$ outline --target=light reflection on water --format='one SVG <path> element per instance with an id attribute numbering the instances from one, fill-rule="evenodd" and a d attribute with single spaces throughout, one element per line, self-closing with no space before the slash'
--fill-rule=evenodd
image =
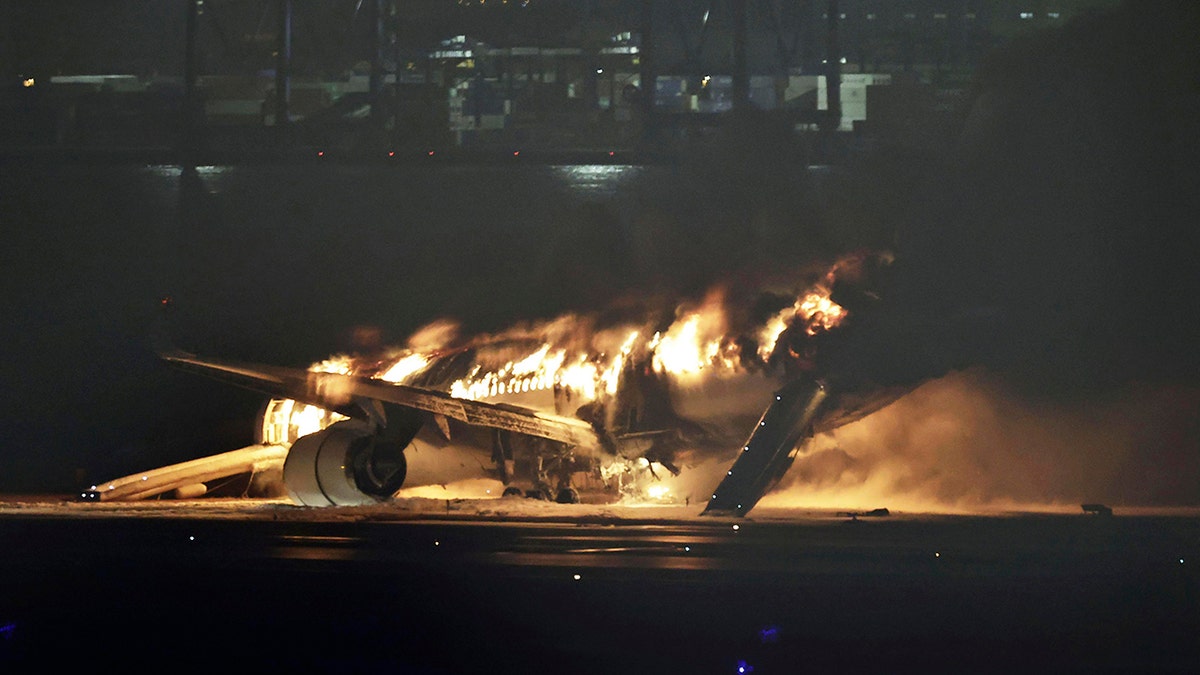
<path id="1" fill-rule="evenodd" d="M 639 180 L 648 171 L 646 166 L 625 164 L 580 164 L 510 167 L 500 170 L 510 175 L 514 170 L 525 174 L 533 184 L 539 176 L 547 178 L 560 187 L 559 194 L 588 201 L 613 199 L 626 186 Z M 328 168 L 308 165 L 261 167 L 230 165 L 203 165 L 194 167 L 194 176 L 202 181 L 206 192 L 213 194 L 222 192 L 227 188 L 247 182 L 293 181 L 300 177 L 327 175 Z M 343 178 L 369 182 L 385 186 L 390 185 L 419 183 L 431 176 L 430 167 L 399 167 L 380 171 L 373 167 L 340 166 L 337 173 Z M 494 182 L 497 169 L 493 167 L 452 164 L 433 168 L 433 173 L 460 185 L 476 185 Z M 179 180 L 183 173 L 179 165 L 154 165 L 145 167 L 151 176 L 164 180 Z"/>
<path id="2" fill-rule="evenodd" d="M 579 165 L 556 165 L 551 167 L 556 177 L 563 182 L 568 191 L 579 196 L 592 198 L 613 196 L 622 184 L 636 179 L 645 167 L 625 164 L 581 164 Z"/>

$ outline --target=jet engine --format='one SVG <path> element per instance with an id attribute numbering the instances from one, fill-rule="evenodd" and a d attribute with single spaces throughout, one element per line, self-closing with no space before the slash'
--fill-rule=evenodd
<path id="1" fill-rule="evenodd" d="M 408 472 L 404 453 L 404 443 L 380 435 L 371 423 L 351 419 L 338 422 L 324 429 L 301 437 L 292 444 L 284 464 L 283 477 L 289 496 L 297 503 L 308 506 L 344 506 L 373 504 L 388 499 L 401 487 Z"/>

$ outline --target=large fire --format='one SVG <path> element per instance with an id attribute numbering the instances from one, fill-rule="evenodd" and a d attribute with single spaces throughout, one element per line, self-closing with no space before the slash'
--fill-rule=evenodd
<path id="1" fill-rule="evenodd" d="M 682 382 L 697 382 L 772 370 L 776 352 L 787 348 L 779 340 L 788 329 L 810 336 L 839 326 L 848 313 L 830 298 L 836 264 L 821 280 L 803 289 L 792 302 L 759 325 L 734 325 L 724 293 L 714 292 L 695 307 L 681 309 L 668 325 L 623 325 L 592 331 L 589 319 L 572 316 L 499 334 L 460 340 L 444 320 L 418 330 L 407 346 L 380 357 L 335 356 L 310 366 L 311 371 L 356 375 L 401 384 L 439 387 L 458 398 L 521 404 L 569 415 L 585 404 L 617 395 L 621 375 L 632 358 L 659 375 Z M 339 420 L 341 416 L 289 400 L 272 400 L 263 417 L 262 439 L 285 444 Z M 430 380 L 431 363 L 468 353 L 472 356 L 467 368 L 454 380 L 438 382 Z"/>

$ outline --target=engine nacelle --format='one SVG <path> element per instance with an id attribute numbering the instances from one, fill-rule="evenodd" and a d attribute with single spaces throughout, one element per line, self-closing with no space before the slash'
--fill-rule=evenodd
<path id="1" fill-rule="evenodd" d="M 289 496 L 297 503 L 308 506 L 345 506 L 374 504 L 389 498 L 401 487 L 406 476 L 407 468 L 402 444 L 382 438 L 370 424 L 357 420 L 346 420 L 334 424 L 320 431 L 303 436 L 292 444 L 284 464 L 283 477 Z"/>

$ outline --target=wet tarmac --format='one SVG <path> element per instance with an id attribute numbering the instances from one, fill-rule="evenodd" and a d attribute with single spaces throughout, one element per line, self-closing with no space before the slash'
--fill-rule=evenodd
<path id="1" fill-rule="evenodd" d="M 0 513 L 0 665 L 34 671 L 77 666 L 105 669 L 441 673 L 1172 672 L 1197 672 L 1200 656 L 1200 519 L 1193 516 L 1050 514 L 992 517 L 895 515 L 853 520 L 827 513 L 730 519 L 561 509 L 509 517 L 419 511 L 331 512 L 271 504 L 223 509 L 143 505 L 137 509 L 36 508 L 6 503 Z"/>

